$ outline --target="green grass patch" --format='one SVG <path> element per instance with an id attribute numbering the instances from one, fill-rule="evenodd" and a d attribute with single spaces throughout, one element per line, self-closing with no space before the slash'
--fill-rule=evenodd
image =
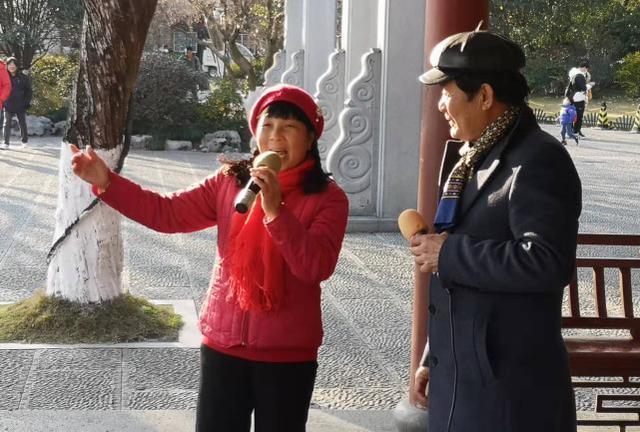
<path id="1" fill-rule="evenodd" d="M 49 297 L 40 292 L 27 299 L 10 305 L 0 305 L 0 342 L 43 343 L 108 343 L 154 341 L 177 341 L 180 328 L 184 325 L 181 317 L 173 312 L 171 306 L 155 305 L 144 299 L 125 294 L 113 300 L 97 304 L 82 304 L 54 297 Z"/>

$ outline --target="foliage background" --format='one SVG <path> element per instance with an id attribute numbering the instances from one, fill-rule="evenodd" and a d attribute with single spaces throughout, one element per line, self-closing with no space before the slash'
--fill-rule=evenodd
<path id="1" fill-rule="evenodd" d="M 33 88 L 33 99 L 32 106 L 29 112 L 31 114 L 50 117 L 54 122 L 66 119 L 68 108 L 69 99 L 71 95 L 74 81 L 76 77 L 78 65 L 76 56 L 69 56 L 45 55 L 37 62 L 32 67 L 30 72 Z"/>
<path id="2" fill-rule="evenodd" d="M 612 93 L 620 89 L 615 78 L 615 72 L 620 66 L 620 62 L 627 54 L 640 50 L 640 0 L 492 0 L 490 6 L 492 30 L 511 38 L 523 46 L 528 62 L 525 72 L 535 95 L 561 94 L 568 80 L 568 70 L 579 63 L 581 59 L 586 58 L 591 62 L 592 79 L 598 83 L 593 92 L 605 92 Z"/>

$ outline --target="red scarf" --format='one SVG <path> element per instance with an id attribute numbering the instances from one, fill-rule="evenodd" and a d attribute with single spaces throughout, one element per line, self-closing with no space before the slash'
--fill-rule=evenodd
<path id="1" fill-rule="evenodd" d="M 229 273 L 229 286 L 228 299 L 235 299 L 239 305 L 241 309 L 266 312 L 276 310 L 285 294 L 284 278 L 285 264 L 283 257 L 277 249 L 265 228 L 263 220 L 265 216 L 261 203 L 261 193 L 247 214 L 233 213 L 229 235 L 229 241 L 223 265 L 227 266 Z M 313 160 L 308 159 L 296 167 L 279 173 L 278 175 L 283 201 L 291 192 L 302 191 L 301 186 L 303 179 L 314 164 Z"/>

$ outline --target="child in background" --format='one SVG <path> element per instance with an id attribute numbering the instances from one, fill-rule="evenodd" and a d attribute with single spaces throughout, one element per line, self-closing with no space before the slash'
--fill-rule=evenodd
<path id="1" fill-rule="evenodd" d="M 574 134 L 573 125 L 577 117 L 577 113 L 575 107 L 571 103 L 568 98 L 564 98 L 562 104 L 562 108 L 559 116 L 557 120 L 560 121 L 562 127 L 561 131 L 562 145 L 567 145 L 565 135 L 567 135 L 571 138 L 575 140 L 577 146 L 579 142 L 578 136 Z"/>

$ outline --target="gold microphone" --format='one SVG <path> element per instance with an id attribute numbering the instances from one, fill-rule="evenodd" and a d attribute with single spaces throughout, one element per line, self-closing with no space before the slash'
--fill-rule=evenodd
<path id="1" fill-rule="evenodd" d="M 261 188 L 255 183 L 253 179 L 250 179 L 247 184 L 238 194 L 234 202 L 234 207 L 237 212 L 242 213 L 246 213 L 255 200 Z M 258 154 L 253 163 L 254 168 L 262 166 L 266 166 L 278 173 L 281 168 L 281 158 L 276 152 L 269 151 Z"/>
<path id="2" fill-rule="evenodd" d="M 398 217 L 398 225 L 402 234 L 405 239 L 409 240 L 416 234 L 427 234 L 429 231 L 429 227 L 421 214 L 413 209 L 406 209 Z"/>

